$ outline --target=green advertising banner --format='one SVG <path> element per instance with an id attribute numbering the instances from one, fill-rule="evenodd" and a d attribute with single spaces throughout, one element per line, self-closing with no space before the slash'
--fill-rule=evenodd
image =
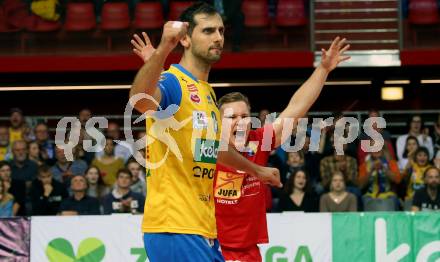
<path id="1" fill-rule="evenodd" d="M 333 261 L 342 262 L 349 261 L 404 262 L 429 262 L 440 261 L 440 214 L 434 213 L 407 213 L 403 212 L 389 213 L 378 213 L 372 212 L 370 213 L 344 214 L 340 213 L 332 215 L 332 223 Z"/>

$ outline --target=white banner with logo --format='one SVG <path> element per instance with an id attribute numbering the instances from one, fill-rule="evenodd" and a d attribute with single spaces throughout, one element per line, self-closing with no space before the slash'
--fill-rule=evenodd
<path id="1" fill-rule="evenodd" d="M 147 261 L 145 260 L 138 260 L 141 256 L 145 257 L 145 253 L 143 250 L 143 243 L 140 224 L 143 216 L 121 215 L 112 215 L 108 216 L 79 216 L 45 217 L 32 217 L 31 226 L 31 261 L 69 262 L 78 261 L 88 261 L 92 262 L 107 261 Z"/>
<path id="2" fill-rule="evenodd" d="M 54 217 L 33 217 L 31 223 L 31 261 L 67 262 L 76 261 L 125 261 L 142 262 L 147 261 L 143 245 L 142 235 L 140 227 L 142 216 L 122 215 L 112 215 L 108 216 L 76 216 Z M 261 246 L 263 261 L 330 261 L 332 256 L 331 251 L 331 214 L 325 214 L 284 213 L 286 214 L 268 214 L 268 221 L 270 244 Z"/>
<path id="3" fill-rule="evenodd" d="M 331 261 L 332 255 L 332 219 L 330 213 L 319 213 L 307 214 L 300 212 L 287 212 L 280 214 L 268 214 L 269 244 L 261 245 L 260 249 L 263 261 L 269 262 L 286 261 L 284 262 L 297 261 L 305 262 L 314 261 Z"/>

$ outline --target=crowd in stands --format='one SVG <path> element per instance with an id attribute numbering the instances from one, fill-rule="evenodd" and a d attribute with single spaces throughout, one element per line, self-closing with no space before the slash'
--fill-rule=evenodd
<path id="1" fill-rule="evenodd" d="M 68 161 L 64 150 L 54 144 L 54 137 L 51 137 L 47 124 L 39 123 L 32 127 L 26 122 L 22 111 L 15 107 L 11 112 L 9 125 L 0 126 L 0 216 L 61 215 L 75 215 L 125 213 L 142 213 L 146 194 L 145 177 L 145 170 L 132 156 L 132 148 L 124 144 L 115 144 L 120 135 L 119 124 L 110 122 L 106 131 L 106 141 L 104 149 L 97 153 L 83 151 L 82 142 L 87 136 L 84 127 L 91 114 L 90 110 L 85 109 L 80 112 L 79 118 L 82 125 L 80 141 L 73 151 L 74 161 Z"/>
<path id="2" fill-rule="evenodd" d="M 287 152 L 281 147 L 271 153 L 269 165 L 279 168 L 284 186 L 281 190 L 273 188 L 268 195 L 267 212 L 299 211 L 313 212 L 384 211 L 410 210 L 415 211 L 440 210 L 440 117 L 432 131 L 424 127 L 422 119 L 419 115 L 412 116 L 408 123 L 408 132 L 398 137 L 394 144 L 390 134 L 374 125 L 373 128 L 383 136 L 385 144 L 378 152 L 364 152 L 359 144 L 362 139 L 371 139 L 365 134 L 361 134 L 355 141 L 344 146 L 344 155 L 337 154 L 334 145 L 334 133 L 336 120 L 344 116 L 337 112 L 332 126 L 325 128 L 316 136 L 311 128 L 307 129 L 304 147 L 296 152 Z M 42 122 L 32 126 L 26 122 L 22 111 L 17 108 L 12 108 L 8 125 L 0 125 L 0 217 L 42 215 L 90 215 L 120 213 L 142 213 L 147 189 L 145 181 L 147 171 L 133 158 L 133 153 L 145 155 L 145 151 L 136 152 L 127 144 L 114 142 L 121 139 L 119 125 L 115 122 L 109 122 L 108 128 L 102 131 L 106 136 L 105 148 L 99 153 L 87 152 L 82 147 L 82 142 L 88 135 L 84 130 L 85 124 L 92 114 L 89 109 L 82 109 L 78 117 L 82 125 L 80 141 L 73 151 L 74 161 L 68 161 L 63 149 L 56 146 L 47 124 Z M 319 151 L 309 151 L 310 143 L 318 136 Z M 293 130 L 291 139 L 285 142 L 294 145 L 297 130 Z M 263 110 L 259 116 L 263 122 L 269 112 Z M 371 109 L 369 116 L 380 116 L 379 112 Z M 146 135 L 142 131 L 137 138 Z"/>
<path id="3" fill-rule="evenodd" d="M 308 150 L 311 133 L 308 129 L 306 143 L 302 151 L 287 153 L 279 150 L 273 154 L 270 161 L 272 165 L 280 168 L 283 181 L 286 187 L 282 190 L 273 190 L 274 202 L 278 211 L 332 212 L 351 211 L 394 211 L 440 210 L 440 164 L 440 153 L 438 149 L 438 138 L 440 134 L 440 122 L 435 125 L 433 132 L 423 126 L 423 121 L 419 115 L 415 115 L 410 118 L 408 124 L 408 133 L 398 137 L 396 143 L 392 142 L 390 134 L 374 125 L 374 129 L 381 134 L 384 140 L 384 146 L 377 152 L 363 152 L 359 141 L 371 139 L 365 134 L 361 134 L 354 142 L 344 145 L 344 155 L 338 155 L 334 147 L 333 135 L 336 121 L 342 117 L 342 113 L 334 114 L 334 125 L 322 130 L 319 143 L 320 147 L 316 153 Z M 369 117 L 376 117 L 380 115 L 378 111 L 370 110 Z"/>

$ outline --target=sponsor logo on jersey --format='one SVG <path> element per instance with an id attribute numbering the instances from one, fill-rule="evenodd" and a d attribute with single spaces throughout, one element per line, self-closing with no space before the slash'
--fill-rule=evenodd
<path id="1" fill-rule="evenodd" d="M 193 128 L 196 129 L 206 129 L 208 125 L 208 119 L 205 111 L 193 111 Z"/>
<path id="2" fill-rule="evenodd" d="M 219 141 L 214 140 L 200 139 L 196 139 L 195 144 L 194 157 L 194 161 L 197 162 L 210 163 L 215 164 L 217 159 L 218 149 L 219 145 Z"/>
<path id="3" fill-rule="evenodd" d="M 219 171 L 217 175 L 217 178 L 214 193 L 215 191 L 215 197 L 218 198 L 227 199 L 232 200 L 241 198 L 242 191 L 241 193 L 243 181 L 245 176 L 241 174 Z"/>

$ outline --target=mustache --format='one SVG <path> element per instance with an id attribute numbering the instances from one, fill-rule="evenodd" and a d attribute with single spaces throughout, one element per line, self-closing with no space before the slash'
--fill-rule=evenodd
<path id="1" fill-rule="evenodd" d="M 213 46 L 209 48 L 210 50 L 213 49 L 218 49 L 223 50 L 223 47 L 219 45 L 215 45 L 217 46 Z"/>

